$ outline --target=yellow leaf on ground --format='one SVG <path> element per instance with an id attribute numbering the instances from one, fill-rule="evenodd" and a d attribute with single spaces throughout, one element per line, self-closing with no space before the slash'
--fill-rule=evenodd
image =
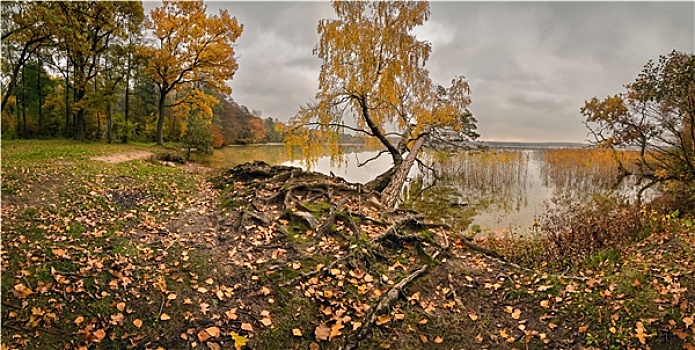
<path id="1" fill-rule="evenodd" d="M 393 316 L 386 314 L 382 315 L 379 315 L 377 318 L 376 325 L 379 326 L 388 323 L 392 320 Z"/>
<path id="2" fill-rule="evenodd" d="M 23 299 L 28 297 L 29 295 L 33 294 L 33 291 L 29 288 L 20 283 L 14 286 L 13 294 L 18 298 L 19 298 Z"/>
<path id="3" fill-rule="evenodd" d="M 160 317 L 160 320 L 164 321 L 169 320 L 172 318 L 166 313 L 162 313 Z"/>
<path id="4" fill-rule="evenodd" d="M 345 327 L 339 319 L 331 328 L 330 334 L 329 337 L 329 341 L 330 341 L 336 337 L 342 335 L 341 329 L 342 329 Z"/>
<path id="5" fill-rule="evenodd" d="M 244 336 L 242 336 L 237 333 L 232 331 L 230 334 L 231 335 L 233 340 L 234 340 L 234 345 L 235 349 L 242 349 L 247 344 L 248 340 L 248 338 Z"/>
<path id="6" fill-rule="evenodd" d="M 543 300 L 540 302 L 540 306 L 544 308 L 548 308 L 549 306 L 549 300 Z"/>
<path id="7" fill-rule="evenodd" d="M 396 313 L 394 316 L 395 320 L 403 320 L 405 318 L 405 314 L 400 313 Z"/>
<path id="8" fill-rule="evenodd" d="M 294 336 L 301 337 L 302 335 L 302 333 L 300 329 L 296 328 L 294 328 L 293 330 L 292 328 L 292 333 Z"/>

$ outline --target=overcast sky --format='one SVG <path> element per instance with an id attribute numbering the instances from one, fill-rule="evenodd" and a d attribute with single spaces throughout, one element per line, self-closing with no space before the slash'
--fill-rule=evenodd
<path id="1" fill-rule="evenodd" d="M 427 65 L 435 82 L 447 86 L 455 75 L 464 75 L 469 80 L 472 91 L 472 111 L 477 120 L 482 140 L 515 141 L 583 141 L 588 137 L 579 110 L 586 99 L 622 92 L 623 85 L 633 81 L 647 61 L 675 50 L 693 53 L 695 49 L 695 2 L 455 2 L 433 1 L 430 20 L 416 31 L 418 38 L 432 42 L 433 50 Z M 319 19 L 336 17 L 329 2 L 218 2 L 207 2 L 209 12 L 216 13 L 218 8 L 225 8 L 244 25 L 244 31 L 236 46 L 239 68 L 231 84 L 235 101 L 252 109 L 260 109 L 264 115 L 285 121 L 314 96 L 321 62 L 311 53 L 318 40 L 316 29 Z M 144 5 L 147 11 L 160 3 L 151 2 Z"/>

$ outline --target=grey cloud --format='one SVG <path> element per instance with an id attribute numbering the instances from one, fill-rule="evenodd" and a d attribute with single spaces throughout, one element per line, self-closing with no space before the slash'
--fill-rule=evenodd
<path id="1" fill-rule="evenodd" d="M 469 81 L 473 92 L 471 109 L 479 121 L 479 131 L 485 140 L 583 141 L 587 136 L 579 111 L 585 100 L 621 92 L 624 85 L 634 80 L 646 62 L 674 50 L 695 52 L 695 2 L 431 2 L 432 15 L 427 23 L 416 31 L 418 38 L 432 42 L 433 52 L 427 66 L 435 82 L 445 85 L 456 75 L 465 75 Z M 218 8 L 227 8 L 246 28 L 235 49 L 239 57 L 239 70 L 231 83 L 234 99 L 250 108 L 263 110 L 264 114 L 285 120 L 313 97 L 316 91 L 321 62 L 311 53 L 318 40 L 316 29 L 319 19 L 335 17 L 329 2 L 208 2 L 209 11 L 216 13 Z"/>

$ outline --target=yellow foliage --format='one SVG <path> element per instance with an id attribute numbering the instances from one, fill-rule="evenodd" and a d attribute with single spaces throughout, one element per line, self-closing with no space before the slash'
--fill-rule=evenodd
<path id="1" fill-rule="evenodd" d="M 339 19 L 320 20 L 317 31 L 321 39 L 314 52 L 323 62 L 319 78 L 319 90 L 315 96 L 316 102 L 301 108 L 299 113 L 291 121 L 293 133 L 286 140 L 291 154 L 296 146 L 302 150 L 304 159 L 310 164 L 327 151 L 336 157 L 338 134 L 349 124 L 349 129 L 370 137 L 367 146 L 381 145 L 394 148 L 389 151 L 393 154 L 406 152 L 404 148 L 396 150 L 388 138 L 388 128 L 394 127 L 404 141 L 413 140 L 424 134 L 429 134 L 434 128 L 448 128 L 458 133 L 469 128 L 471 119 L 461 118 L 469 104 L 469 85 L 463 77 L 453 78 L 451 87 L 445 89 L 433 83 L 425 66 L 431 51 L 430 43 L 417 40 L 411 30 L 424 23 L 430 16 L 429 3 L 424 1 L 333 1 L 333 7 Z"/>
<path id="2" fill-rule="evenodd" d="M 235 59 L 233 44 L 243 32 L 243 26 L 225 10 L 220 10 L 219 15 L 209 17 L 206 13 L 206 7 L 202 1 L 163 1 L 163 6 L 153 10 L 144 27 L 151 30 L 157 42 L 157 47 L 145 47 L 141 50 L 147 61 L 146 71 L 159 86 L 169 90 L 177 85 L 202 81 L 215 89 L 224 93 L 231 93 L 231 89 L 226 85 L 226 81 L 232 78 L 238 66 Z"/>

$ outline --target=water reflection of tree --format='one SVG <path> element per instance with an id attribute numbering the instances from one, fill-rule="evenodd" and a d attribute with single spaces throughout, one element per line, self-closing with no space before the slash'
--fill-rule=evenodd
<path id="1" fill-rule="evenodd" d="M 257 160 L 261 160 L 271 164 L 280 164 L 290 160 L 284 145 L 248 145 L 244 146 L 227 146 L 223 148 L 215 150 L 213 154 L 201 160 L 206 165 L 215 168 L 230 168 L 240 164 Z"/>
<path id="2" fill-rule="evenodd" d="M 482 152 L 460 152 L 451 154 L 441 153 L 431 154 L 432 165 L 438 180 L 432 187 L 435 177 L 429 172 L 420 172 L 404 191 L 405 204 L 432 217 L 463 230 L 472 222 L 473 217 L 481 212 L 502 212 L 519 211 L 528 204 L 527 194 L 529 152 L 514 150 L 494 150 Z M 431 186 L 420 195 L 416 195 L 423 190 Z"/>

